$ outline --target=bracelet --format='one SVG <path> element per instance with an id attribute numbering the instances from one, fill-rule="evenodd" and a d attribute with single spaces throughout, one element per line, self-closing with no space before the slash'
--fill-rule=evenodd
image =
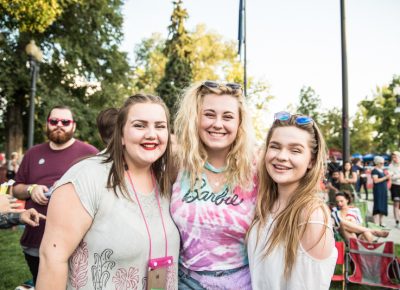
<path id="1" fill-rule="evenodd" d="M 29 186 L 28 185 L 27 191 L 29 195 L 30 197 L 32 193 L 32 192 L 35 186 L 36 188 L 37 184 L 33 184 Z"/>

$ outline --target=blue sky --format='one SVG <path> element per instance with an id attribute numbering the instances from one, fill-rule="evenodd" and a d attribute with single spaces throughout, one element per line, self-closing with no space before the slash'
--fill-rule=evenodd
<path id="1" fill-rule="evenodd" d="M 247 0 L 247 46 L 248 74 L 258 79 L 265 80 L 270 86 L 270 93 L 276 97 L 270 104 L 270 112 L 284 110 L 288 105 L 297 103 L 300 90 L 303 86 L 311 86 L 321 98 L 323 108 L 342 107 L 341 76 L 340 9 L 340 0 L 283 0 L 277 1 L 255 0 Z M 366 97 L 371 97 L 377 86 L 387 85 L 395 74 L 400 75 L 400 0 L 346 0 L 346 11 L 348 68 L 349 102 L 350 115 L 356 113 L 356 104 Z M 121 49 L 127 51 L 132 58 L 134 46 L 154 32 L 158 32 L 166 37 L 171 14 L 173 7 L 171 0 L 127 0 L 123 10 L 125 18 L 124 27 L 125 39 Z M 222 35 L 227 39 L 237 40 L 238 14 L 238 0 L 193 0 L 184 2 L 184 7 L 188 10 L 189 17 L 186 27 L 190 30 L 200 23 L 204 23 L 209 29 Z"/>

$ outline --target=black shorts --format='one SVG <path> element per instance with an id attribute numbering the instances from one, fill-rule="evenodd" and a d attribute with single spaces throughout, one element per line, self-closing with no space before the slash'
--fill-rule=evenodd
<path id="1" fill-rule="evenodd" d="M 390 192 L 391 190 L 391 195 L 392 201 L 400 201 L 400 185 L 392 184 L 391 187 Z"/>

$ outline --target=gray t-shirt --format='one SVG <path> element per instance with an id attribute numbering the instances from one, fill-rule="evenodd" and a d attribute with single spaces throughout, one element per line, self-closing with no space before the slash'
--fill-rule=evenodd
<path id="1" fill-rule="evenodd" d="M 106 188 L 107 178 L 111 164 L 102 164 L 102 156 L 97 156 L 82 161 L 70 168 L 57 183 L 57 187 L 63 184 L 72 183 L 84 207 L 93 219 L 93 223 L 81 242 L 70 258 L 69 262 L 68 285 L 67 289 L 94 289 L 98 290 L 111 289 L 146 289 L 146 280 L 149 257 L 149 239 L 144 221 L 135 197 L 129 182 L 127 182 L 129 191 L 135 203 L 123 197 L 117 197 L 112 190 Z M 148 224 L 151 236 L 152 246 L 152 258 L 165 257 L 165 243 L 164 234 L 155 192 L 145 195 L 138 192 L 138 197 Z M 167 234 L 168 250 L 168 256 L 173 256 L 174 261 L 173 266 L 169 267 L 167 289 L 177 289 L 177 269 L 179 250 L 179 233 L 171 218 L 169 210 L 169 198 L 159 198 Z"/>

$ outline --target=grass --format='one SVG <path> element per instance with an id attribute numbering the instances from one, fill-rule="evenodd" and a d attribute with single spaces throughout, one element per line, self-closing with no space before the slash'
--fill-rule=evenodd
<path id="1" fill-rule="evenodd" d="M 16 286 L 31 278 L 31 275 L 25 261 L 19 242 L 20 237 L 23 231 L 19 228 L 7 230 L 0 230 L 0 290 L 14 290 Z M 348 289 L 350 290 L 354 290 L 385 289 L 383 288 L 372 287 L 362 286 L 364 285 L 349 284 Z M 338 282 L 332 282 L 330 290 L 340 290 L 342 284 Z"/>
<path id="2" fill-rule="evenodd" d="M 22 234 L 22 230 L 17 227 L 16 229 L 4 230 L 0 230 L 0 290 L 14 290 L 16 286 L 31 278 L 31 275 L 28 267 L 25 261 L 19 241 Z"/>

